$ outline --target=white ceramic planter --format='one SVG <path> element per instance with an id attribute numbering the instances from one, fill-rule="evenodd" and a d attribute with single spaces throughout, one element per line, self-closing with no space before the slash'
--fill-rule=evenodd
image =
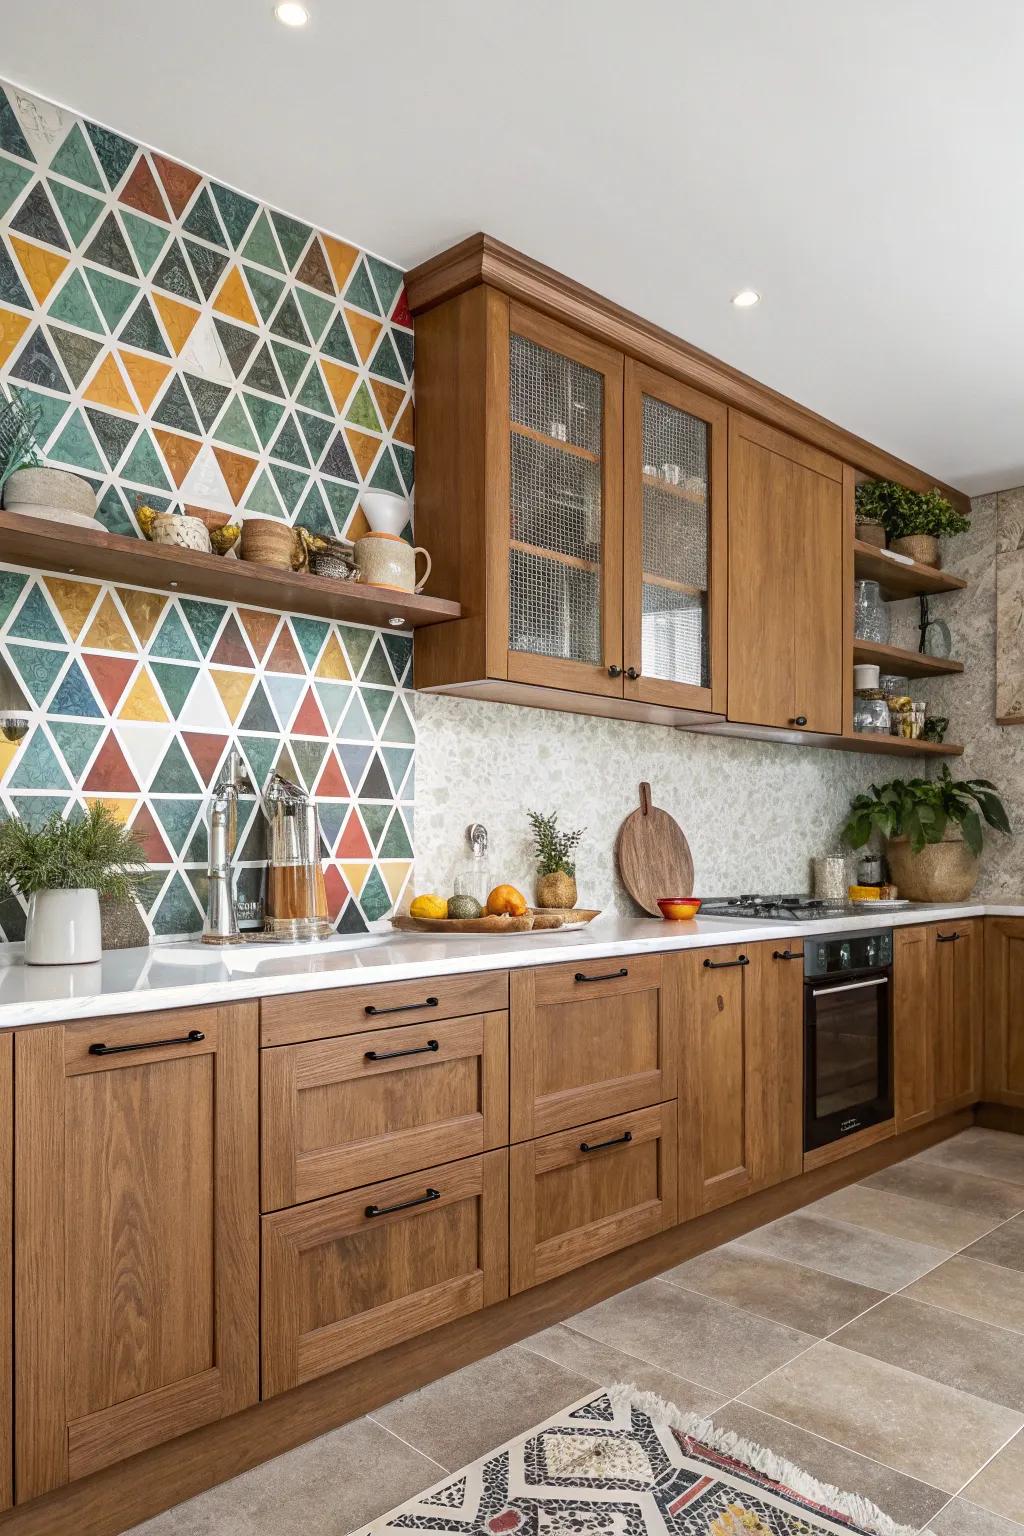
<path id="1" fill-rule="evenodd" d="M 101 958 L 101 926 L 98 894 L 95 889 L 57 889 L 37 892 L 30 897 L 27 920 L 24 958 L 28 965 L 58 965 L 94 962 Z"/>

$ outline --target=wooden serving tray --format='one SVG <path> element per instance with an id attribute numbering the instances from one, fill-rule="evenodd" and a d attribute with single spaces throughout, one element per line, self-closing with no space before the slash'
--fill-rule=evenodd
<path id="1" fill-rule="evenodd" d="M 475 919 L 424 919 L 403 915 L 391 918 L 392 926 L 400 931 L 411 932 L 490 934 L 515 934 L 529 932 L 534 929 L 534 917 L 531 912 L 523 916 L 488 915 Z M 553 926 L 561 926 L 562 918 L 558 924 Z"/>
<path id="2" fill-rule="evenodd" d="M 534 929 L 550 929 L 569 925 L 582 926 L 590 922 L 600 915 L 601 909 L 581 909 L 531 908 L 534 919 Z"/>

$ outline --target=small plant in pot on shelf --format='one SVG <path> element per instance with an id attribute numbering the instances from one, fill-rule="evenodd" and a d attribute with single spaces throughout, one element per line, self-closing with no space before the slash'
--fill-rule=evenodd
<path id="1" fill-rule="evenodd" d="M 36 442 L 40 413 L 39 409 L 26 406 L 18 396 L 6 400 L 0 397 L 0 492 L 5 510 L 44 517 L 50 520 L 84 523 L 96 516 L 96 496 L 90 484 L 83 478 L 67 471 L 44 467 Z"/>
<path id="2" fill-rule="evenodd" d="M 537 863 L 537 879 L 536 896 L 538 908 L 574 909 L 577 902 L 575 852 L 586 830 L 559 831 L 557 812 L 546 816 L 536 812 L 528 812 L 533 831 L 533 848 Z"/>
<path id="3" fill-rule="evenodd" d="M 69 822 L 56 812 L 37 828 L 31 828 L 15 817 L 0 825 L 0 891 L 15 891 L 29 900 L 24 955 L 27 964 L 64 964 L 97 961 L 101 953 L 100 896 L 126 901 L 140 891 L 149 878 L 142 849 L 136 839 L 104 806 L 95 806 L 81 819 Z"/>
<path id="4" fill-rule="evenodd" d="M 941 565 L 939 539 L 967 532 L 970 526 L 970 517 L 955 509 L 936 487 L 926 492 L 915 491 L 891 481 L 872 481 L 859 484 L 856 489 L 856 517 L 858 538 L 862 536 L 862 525 L 882 525 L 888 538 L 890 548 L 921 563 L 937 567 Z M 875 537 L 869 537 L 868 542 L 881 542 Z"/>
<path id="5" fill-rule="evenodd" d="M 1008 835 L 1011 831 L 1005 808 L 993 784 L 985 779 L 954 781 L 946 764 L 937 779 L 894 780 L 855 797 L 842 837 L 853 848 L 863 847 L 876 830 L 885 839 L 890 875 L 901 896 L 914 901 L 942 902 L 967 900 L 976 885 L 983 842 L 983 823 Z"/>

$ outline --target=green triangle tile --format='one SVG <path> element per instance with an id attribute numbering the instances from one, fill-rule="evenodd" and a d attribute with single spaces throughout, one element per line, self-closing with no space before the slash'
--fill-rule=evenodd
<path id="1" fill-rule="evenodd" d="M 226 248 L 228 244 L 209 193 L 204 185 L 200 190 L 182 226 L 183 230 L 202 239 Z"/>
<path id="2" fill-rule="evenodd" d="M 110 468 L 114 470 L 126 452 L 138 427 L 138 421 L 104 412 L 92 407 L 86 407 L 86 413 L 102 452 Z"/>
<path id="3" fill-rule="evenodd" d="M 195 599 L 182 599 L 180 604 L 182 611 L 203 656 L 209 656 L 227 609 L 224 605 Z"/>
<path id="4" fill-rule="evenodd" d="M 340 308 L 327 332 L 320 342 L 320 350 L 329 357 L 358 368 L 361 361 L 356 353 L 347 329 L 342 312 Z"/>
<path id="5" fill-rule="evenodd" d="M 101 348 L 101 342 L 78 332 L 69 331 L 51 324 L 47 329 L 51 341 L 63 364 L 66 373 L 75 388 L 79 386 L 93 364 Z"/>
<path id="6" fill-rule="evenodd" d="M 195 773 L 176 737 L 172 739 L 150 786 L 150 794 L 166 793 L 173 794 L 195 792 L 198 782 Z"/>
<path id="7" fill-rule="evenodd" d="M 183 661 L 193 661 L 197 659 L 196 651 L 174 606 L 170 607 L 150 648 L 150 655 L 168 660 Z"/>
<path id="8" fill-rule="evenodd" d="M 45 335 L 43 328 L 39 326 L 30 332 L 9 372 L 11 377 L 50 389 L 69 393 L 68 383 Z"/>
<path id="9" fill-rule="evenodd" d="M 269 471 L 264 468 L 253 483 L 245 504 L 245 510 L 261 513 L 268 516 L 283 517 L 283 509 L 270 477 Z"/>
<path id="10" fill-rule="evenodd" d="M 170 356 L 148 297 L 143 293 L 132 313 L 118 334 L 119 340 L 140 349 L 166 357 Z"/>
<path id="11" fill-rule="evenodd" d="M 319 416 L 315 416 L 303 411 L 296 411 L 296 417 L 310 451 L 311 458 L 315 464 L 323 454 L 332 434 L 332 424 Z"/>
<path id="12" fill-rule="evenodd" d="M 109 212 L 84 254 L 87 259 L 128 277 L 137 278 L 139 274 L 130 249 L 113 213 Z"/>
<path id="13" fill-rule="evenodd" d="M 274 456 L 305 468 L 309 468 L 309 459 L 293 417 L 290 413 L 286 418 L 270 451 Z"/>
<path id="14" fill-rule="evenodd" d="M 359 809 L 372 847 L 376 850 L 383 836 L 388 819 L 392 811 L 392 805 L 378 805 L 370 804 L 364 805 L 360 803 Z"/>
<path id="15" fill-rule="evenodd" d="M 238 448 L 253 452 L 258 452 L 258 445 L 248 420 L 240 397 L 236 395 L 232 399 L 225 412 L 218 422 L 213 435 L 216 441 L 229 444 Z"/>
<path id="16" fill-rule="evenodd" d="M 248 230 L 259 204 L 233 189 L 211 182 L 211 190 L 222 219 L 233 246 L 237 249 Z"/>
<path id="17" fill-rule="evenodd" d="M 407 380 L 411 380 L 413 374 L 414 352 L 414 338 L 411 332 L 397 329 L 393 333 L 393 339 L 401 359 Z"/>
<path id="18" fill-rule="evenodd" d="M 312 231 L 311 227 L 283 213 L 272 211 L 271 216 L 281 249 L 286 259 L 289 271 L 296 266 L 309 241 Z"/>
<path id="19" fill-rule="evenodd" d="M 414 755 L 412 748 L 403 746 L 382 746 L 381 755 L 384 760 L 396 792 L 400 791 L 404 779 L 410 763 Z"/>
<path id="20" fill-rule="evenodd" d="M 44 450 L 59 423 L 63 420 L 68 409 L 68 400 L 43 394 L 31 389 L 22 387 L 15 390 L 17 396 L 33 414 L 36 424 L 35 429 L 37 446 Z"/>
<path id="21" fill-rule="evenodd" d="M 51 444 L 47 452 L 47 457 L 80 469 L 90 470 L 99 474 L 105 474 L 105 467 L 80 412 L 76 410 L 68 419 L 55 443 Z"/>
<path id="22" fill-rule="evenodd" d="M 192 830 L 197 814 L 203 803 L 200 798 L 185 798 L 166 801 L 162 800 L 152 802 L 152 808 L 160 824 L 170 848 L 175 855 L 179 856 Z M 193 791 L 196 785 L 192 783 L 188 787 Z"/>
<path id="23" fill-rule="evenodd" d="M 371 373 L 401 385 L 406 381 L 390 333 L 385 331 L 369 365 Z"/>
<path id="24" fill-rule="evenodd" d="M 327 538 L 334 538 L 338 536 L 338 531 L 334 524 L 321 492 L 316 482 L 312 480 L 295 518 L 297 524 L 307 529 L 311 532 Z"/>
<path id="25" fill-rule="evenodd" d="M 350 936 L 364 934 L 368 931 L 365 921 L 360 912 L 355 898 L 351 898 L 347 902 L 335 926 L 335 930 L 339 935 Z"/>
<path id="26" fill-rule="evenodd" d="M 298 288 L 296 295 L 314 342 L 323 334 L 334 309 L 331 303 L 319 294 Z"/>
<path id="27" fill-rule="evenodd" d="M 406 494 L 411 494 L 414 484 L 415 455 L 413 449 L 393 442 L 392 449 Z"/>
<path id="28" fill-rule="evenodd" d="M 413 855 L 413 848 L 400 813 L 396 810 L 380 848 L 380 857 L 391 859 L 411 859 Z"/>
<path id="29" fill-rule="evenodd" d="M 32 187 L 19 206 L 11 222 L 11 229 L 67 252 L 70 248 L 43 182 L 39 180 Z"/>
<path id="30" fill-rule="evenodd" d="M 349 423 L 378 432 L 383 430 L 380 418 L 366 382 L 361 382 L 351 402 L 345 419 Z"/>
<path id="31" fill-rule="evenodd" d="M 104 191 L 104 185 L 92 153 L 79 125 L 76 121 L 50 164 L 50 170 L 100 192 Z"/>
<path id="32" fill-rule="evenodd" d="M 254 782 L 258 786 L 262 786 L 273 769 L 280 746 L 279 737 L 254 736 L 242 734 L 239 738 L 240 745 L 248 761 Z"/>
<path id="33" fill-rule="evenodd" d="M 361 675 L 361 681 L 394 687 L 395 679 L 385 653 L 378 638 L 371 652 Z"/>
<path id="34" fill-rule="evenodd" d="M 0 218 L 4 215 L 32 178 L 33 173 L 30 168 L 5 157 L 0 157 Z"/>
<path id="35" fill-rule="evenodd" d="M 228 262 L 228 258 L 223 252 L 184 238 L 182 243 L 186 251 L 193 271 L 203 292 L 204 297 L 209 299 L 214 291 Z"/>
<path id="36" fill-rule="evenodd" d="M 379 732 L 392 701 L 392 695 L 390 691 L 375 687 L 360 687 L 360 695 L 374 728 L 375 732 Z"/>
<path id="37" fill-rule="evenodd" d="M 36 704 L 41 705 L 51 690 L 67 657 L 67 650 L 12 644 L 8 648 L 11 659 L 21 675 L 25 687 Z"/>
<path id="38" fill-rule="evenodd" d="M 372 489 L 392 492 L 399 495 L 404 495 L 404 489 L 389 448 L 386 448 L 379 460 L 369 483 Z"/>
<path id="39" fill-rule="evenodd" d="M 312 239 L 302 260 L 295 273 L 297 281 L 316 289 L 321 293 L 333 298 L 336 292 L 336 287 L 325 257 L 321 240 L 318 235 Z"/>
<path id="40" fill-rule="evenodd" d="M 286 271 L 266 212 L 264 209 L 259 215 L 242 251 L 242 255 L 245 259 L 282 272 Z"/>
<path id="41" fill-rule="evenodd" d="M 80 780 L 104 730 L 104 726 L 65 722 L 52 722 L 50 728 L 55 741 L 70 771 L 74 782 Z"/>
<path id="42" fill-rule="evenodd" d="M 291 745 L 294 760 L 306 789 L 311 792 L 316 783 L 330 743 L 325 740 L 320 741 L 293 741 Z"/>
<path id="43" fill-rule="evenodd" d="M 193 280 L 179 242 L 173 241 L 152 277 L 154 286 L 195 304 L 201 303 L 200 295 Z"/>
<path id="44" fill-rule="evenodd" d="M 0 302 L 28 310 L 32 310 L 33 304 L 4 246 L 0 243 Z"/>
<path id="45" fill-rule="evenodd" d="M 120 533 L 130 537 L 137 537 L 139 532 L 128 513 L 116 487 L 111 486 L 99 504 L 96 516 L 98 522 L 110 532 Z"/>
<path id="46" fill-rule="evenodd" d="M 353 675 L 358 675 L 376 637 L 374 630 L 348 625 L 341 625 L 339 632 Z"/>
<path id="47" fill-rule="evenodd" d="M 361 798 L 373 800 L 390 800 L 392 796 L 392 789 L 378 754 L 374 753 L 367 772 L 359 788 L 359 794 Z"/>
<path id="48" fill-rule="evenodd" d="M 215 315 L 214 324 L 235 377 L 240 377 L 259 339 L 256 333 L 231 324 Z"/>
<path id="49" fill-rule="evenodd" d="M 157 424 L 196 435 L 202 435 L 202 429 L 187 395 L 181 377 L 174 373 L 153 414 L 153 419 Z"/>
<path id="50" fill-rule="evenodd" d="M 281 403 L 243 392 L 248 412 L 262 446 L 266 448 L 276 432 L 285 408 Z"/>
<path id="51" fill-rule="evenodd" d="M 209 431 L 220 412 L 230 391 L 225 385 L 188 374 L 184 374 L 194 404 L 204 430 Z"/>
<path id="52" fill-rule="evenodd" d="M 167 705 L 175 719 L 179 716 L 182 708 L 197 678 L 199 669 L 193 666 L 157 661 L 152 661 L 150 665 Z"/>
<path id="53" fill-rule="evenodd" d="M 411 636 L 386 633 L 382 637 L 384 646 L 391 660 L 392 667 L 399 683 L 403 682 L 413 655 L 413 642 Z"/>
<path id="54" fill-rule="evenodd" d="M 81 271 L 74 269 L 49 306 L 48 316 L 100 335 L 104 335 L 104 327 L 87 289 Z"/>
<path id="55" fill-rule="evenodd" d="M 8 789 L 44 789 L 48 790 L 67 789 L 70 785 L 67 775 L 46 738 L 41 726 L 37 726 L 25 746 L 19 752 L 14 770 L 8 781 Z"/>
<path id="56" fill-rule="evenodd" d="M 289 393 L 293 391 L 306 366 L 308 354 L 274 339 L 272 346 L 275 357 Z"/>
<path id="57" fill-rule="evenodd" d="M 297 397 L 297 403 L 315 411 L 334 417 L 334 408 L 325 387 L 315 358 Z"/>
<path id="58" fill-rule="evenodd" d="M 281 726 L 286 728 L 307 685 L 305 677 L 291 674 L 272 674 L 265 677 L 264 683 Z"/>
<path id="59" fill-rule="evenodd" d="M 243 840 L 240 840 L 239 861 L 265 861 L 267 857 L 267 823 L 262 813 L 258 812 L 252 817 Z"/>
<path id="60" fill-rule="evenodd" d="M 270 466 L 275 483 L 288 513 L 293 513 L 307 484 L 308 478 L 306 474 L 297 470 L 284 467 L 275 463 Z"/>
<path id="61" fill-rule="evenodd" d="M 381 310 L 364 259 L 360 259 L 351 276 L 344 295 L 346 303 L 375 315 L 381 315 Z"/>
<path id="62" fill-rule="evenodd" d="M 156 262 L 168 240 L 169 232 L 165 225 L 158 224 L 138 214 L 125 210 L 121 210 L 121 216 L 128 239 L 143 274 L 148 274 Z"/>
<path id="63" fill-rule="evenodd" d="M 403 283 L 403 273 L 397 268 L 372 255 L 367 255 L 366 260 L 382 310 L 385 315 L 389 314 Z"/>
<path id="64" fill-rule="evenodd" d="M 61 644 L 66 642 L 66 636 L 55 620 L 53 613 L 39 585 L 34 582 L 8 632 L 12 638 L 39 641 L 51 641 Z"/>
<path id="65" fill-rule="evenodd" d="M 372 741 L 374 736 L 372 725 L 357 691 L 354 690 L 338 730 L 338 736 L 348 740 L 365 742 Z"/>
<path id="66" fill-rule="evenodd" d="M 331 480 L 324 480 L 323 485 L 339 534 L 343 535 L 346 526 L 351 516 L 358 492 L 355 488 L 339 484 Z"/>
<path id="67" fill-rule="evenodd" d="M 0 148 L 31 163 L 35 160 L 5 91 L 0 87 Z"/>
<path id="68" fill-rule="evenodd" d="M 308 668 L 312 669 L 322 649 L 330 627 L 327 623 L 312 618 L 300 617 L 292 617 L 291 624 Z"/>
<path id="69" fill-rule="evenodd" d="M 31 830 L 38 830 L 53 813 L 63 814 L 67 807 L 68 801 L 67 790 L 61 795 L 41 795 L 37 796 L 23 795 L 11 796 L 11 802 L 20 820 Z"/>
<path id="70" fill-rule="evenodd" d="M 171 492 L 172 488 L 164 472 L 157 450 L 148 430 L 143 429 L 128 459 L 122 467 L 121 474 L 123 479 Z"/>
<path id="71" fill-rule="evenodd" d="M 276 732 L 279 726 L 262 682 L 257 682 L 240 723 L 240 729 L 246 731 Z"/>
<path id="72" fill-rule="evenodd" d="M 310 346 L 310 339 L 293 294 L 286 293 L 273 319 L 270 329 L 274 334 L 303 346 Z"/>
<path id="73" fill-rule="evenodd" d="M 330 730 L 336 732 L 351 694 L 351 684 L 322 679 L 316 679 L 314 685 L 325 720 Z"/>
<path id="74" fill-rule="evenodd" d="M 27 575 L 11 570 L 0 569 L 0 627 L 4 624 L 12 611 L 25 586 L 28 579 Z"/>
<path id="75" fill-rule="evenodd" d="M 280 298 L 284 285 L 280 279 L 268 273 L 261 272 L 248 266 L 242 266 L 252 295 L 263 321 L 268 321 Z"/>
<path id="76" fill-rule="evenodd" d="M 0 896 L 0 932 L 5 940 L 9 943 L 21 942 L 24 938 L 26 929 L 26 914 L 17 898 L 12 895 L 6 897 Z"/>
<path id="77" fill-rule="evenodd" d="M 321 474 L 356 482 L 358 477 L 342 433 L 338 431 L 320 466 Z"/>
<path id="78" fill-rule="evenodd" d="M 180 873 L 175 872 L 167 886 L 150 909 L 150 919 L 155 935 L 163 937 L 174 935 L 187 935 L 197 931 L 202 927 L 203 916 L 194 896 Z"/>
<path id="79" fill-rule="evenodd" d="M 396 697 L 382 734 L 382 739 L 394 743 L 405 743 L 414 744 L 416 739 L 414 725 L 402 698 Z"/>
<path id="80" fill-rule="evenodd" d="M 204 868 L 199 869 L 185 869 L 184 873 L 192 892 L 201 912 L 205 913 L 208 905 L 209 881 L 208 871 Z"/>
<path id="81" fill-rule="evenodd" d="M 285 393 L 270 351 L 269 345 L 266 341 L 254 357 L 245 379 L 247 386 L 282 397 Z"/>
<path id="82" fill-rule="evenodd" d="M 350 808 L 346 802 L 333 802 L 322 800 L 318 804 L 318 814 L 323 838 L 324 856 L 329 856 L 336 845 L 344 821 Z"/>
<path id="83" fill-rule="evenodd" d="M 116 189 L 135 156 L 138 148 L 135 143 L 107 129 L 87 121 L 85 127 L 104 173 L 107 183 L 111 190 Z"/>

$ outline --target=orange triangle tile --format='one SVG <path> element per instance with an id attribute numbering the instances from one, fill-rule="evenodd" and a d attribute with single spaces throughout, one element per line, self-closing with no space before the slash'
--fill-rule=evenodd
<path id="1" fill-rule="evenodd" d="M 77 639 L 101 589 L 95 584 L 46 576 L 45 583 L 64 626 L 73 639 Z"/>
<path id="2" fill-rule="evenodd" d="M 95 791 L 101 793 L 138 791 L 139 787 L 134 775 L 113 732 L 109 732 L 106 737 L 83 785 L 84 791 Z"/>
<path id="3" fill-rule="evenodd" d="M 118 718 L 133 721 L 165 722 L 169 718 L 147 669 L 142 669 L 139 674 L 128 695 L 118 712 Z"/>
<path id="4" fill-rule="evenodd" d="M 238 266 L 232 266 L 225 277 L 213 303 L 213 308 L 220 313 L 256 327 L 259 321 L 249 297 Z"/>
<path id="5" fill-rule="evenodd" d="M 105 807 L 119 823 L 127 824 L 134 809 L 140 802 L 135 798 L 117 798 L 93 795 L 85 795 L 85 804 L 90 810 L 99 805 Z"/>
<path id="6" fill-rule="evenodd" d="M 345 306 L 344 310 L 346 320 L 360 356 L 364 363 L 368 362 L 373 352 L 382 329 L 382 322 L 353 310 Z"/>
<path id="7" fill-rule="evenodd" d="M 122 657 L 84 654 L 82 660 L 108 713 L 113 712 L 136 666 L 135 656 L 130 659 Z"/>
<path id="8" fill-rule="evenodd" d="M 213 669 L 211 674 L 219 695 L 230 720 L 233 724 L 240 714 L 253 682 L 253 673 L 230 672 Z"/>
<path id="9" fill-rule="evenodd" d="M 150 864 L 165 864 L 173 862 L 173 856 L 169 848 L 149 806 L 141 802 L 137 813 L 131 825 L 131 829 L 141 845 L 146 862 Z"/>
<path id="10" fill-rule="evenodd" d="M 39 304 L 42 305 L 68 264 L 68 259 L 56 252 L 32 245 L 14 235 L 9 235 L 10 242 L 25 276 Z"/>
<path id="11" fill-rule="evenodd" d="M 349 898 L 349 891 L 338 867 L 332 864 L 327 867 L 324 873 L 324 883 L 327 900 L 327 913 L 332 922 L 339 916 Z"/>
<path id="12" fill-rule="evenodd" d="M 120 196 L 119 201 L 166 223 L 170 221 L 165 203 L 145 154 L 142 154 L 133 172 Z"/>
<path id="13" fill-rule="evenodd" d="M 30 317 L 5 308 L 0 308 L 0 368 L 5 364 L 30 323 Z"/>
<path id="14" fill-rule="evenodd" d="M 325 738 L 329 734 L 320 709 L 311 689 L 307 689 L 305 697 L 291 725 L 289 734 Z"/>
<path id="15" fill-rule="evenodd" d="M 316 787 L 316 795 L 323 798 L 348 798 L 350 791 L 340 762 L 335 751 L 331 751 L 328 756 Z"/>
<path id="16" fill-rule="evenodd" d="M 393 430 L 393 438 L 414 447 L 414 405 L 411 398 Z"/>
<path id="17" fill-rule="evenodd" d="M 346 539 L 352 542 L 370 532 L 370 528 L 362 508 L 357 506 L 356 511 L 352 514 L 343 531 Z"/>
<path id="18" fill-rule="evenodd" d="M 213 450 L 234 503 L 238 504 L 258 465 L 258 460 L 215 446 Z"/>
<path id="19" fill-rule="evenodd" d="M 153 151 L 151 157 L 175 216 L 180 219 L 202 177 L 198 173 Z"/>
<path id="20" fill-rule="evenodd" d="M 358 377 L 357 371 L 320 357 L 320 364 L 329 389 L 339 414 L 343 411 L 346 402 Z"/>
<path id="21" fill-rule="evenodd" d="M 316 671 L 316 676 L 323 679 L 338 680 L 351 680 L 351 674 L 337 636 L 332 631 L 330 635 Z"/>
<path id="22" fill-rule="evenodd" d="M 377 380 L 370 380 L 370 386 L 377 403 L 378 409 L 386 427 L 390 428 L 394 422 L 405 400 L 405 390 Z"/>
<path id="23" fill-rule="evenodd" d="M 170 365 L 152 358 L 119 351 L 120 360 L 133 386 L 140 405 L 144 412 L 148 412 L 154 400 L 161 389 L 170 370 Z"/>
<path id="24" fill-rule="evenodd" d="M 278 672 L 299 675 L 307 670 L 299 654 L 287 624 L 285 623 L 270 655 L 265 662 L 265 672 Z"/>
<path id="25" fill-rule="evenodd" d="M 84 648 L 92 650 L 110 650 L 134 653 L 137 647 L 115 606 L 109 592 L 105 596 L 82 643 Z"/>
<path id="26" fill-rule="evenodd" d="M 360 819 L 354 807 L 350 813 L 337 847 L 337 853 L 342 858 L 359 859 L 372 857 L 372 852 Z"/>
<path id="27" fill-rule="evenodd" d="M 238 614 L 257 661 L 262 659 L 276 631 L 279 621 L 279 615 L 258 610 L 241 609 Z"/>
<path id="28" fill-rule="evenodd" d="M 340 866 L 346 881 L 354 896 L 359 896 L 369 874 L 371 866 L 367 864 L 363 865 L 344 862 Z"/>
<path id="29" fill-rule="evenodd" d="M 175 485 L 181 487 L 202 446 L 201 442 L 184 437 L 166 430 L 154 427 L 153 432 L 173 477 Z"/>
<path id="30" fill-rule="evenodd" d="M 136 414 L 136 407 L 114 353 L 110 353 L 103 361 L 83 395 L 86 400 L 132 414 Z"/>
<path id="31" fill-rule="evenodd" d="M 326 234 L 321 234 L 321 238 L 338 290 L 343 290 L 359 255 L 359 251 L 351 245 Z"/>
<path id="32" fill-rule="evenodd" d="M 127 614 L 132 627 L 141 645 L 146 645 L 152 636 L 169 600 L 167 597 L 157 592 L 116 588 L 117 595 Z"/>
<path id="33" fill-rule="evenodd" d="M 175 352 L 180 353 L 200 316 L 200 311 L 154 291 L 153 299 Z"/>
<path id="34" fill-rule="evenodd" d="M 371 467 L 381 447 L 381 439 L 373 438 L 364 433 L 347 428 L 345 434 L 350 452 L 356 463 L 363 479 L 367 478 Z"/>

